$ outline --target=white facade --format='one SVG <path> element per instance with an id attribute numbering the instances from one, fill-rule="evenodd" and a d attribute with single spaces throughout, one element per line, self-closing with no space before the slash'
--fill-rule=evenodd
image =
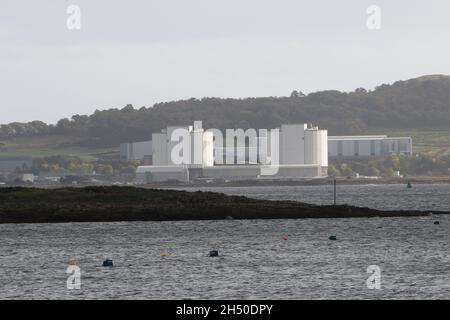
<path id="1" fill-rule="evenodd" d="M 329 157 L 374 157 L 394 154 L 401 155 L 412 155 L 412 139 L 409 137 L 396 137 L 390 138 L 385 135 L 380 135 L 376 136 L 330 136 L 328 139 Z"/>
<path id="2" fill-rule="evenodd" d="M 214 166 L 214 155 L 213 134 L 210 132 L 205 132 L 200 121 L 196 121 L 193 126 L 170 126 L 161 133 L 156 133 L 152 135 L 153 148 L 152 152 L 153 158 L 153 164 L 156 166 L 170 166 L 185 165 L 195 167 Z"/>
<path id="3" fill-rule="evenodd" d="M 320 130 L 316 127 L 305 130 L 305 164 L 317 164 L 323 167 L 328 167 L 328 135 L 327 130 Z"/>
<path id="4" fill-rule="evenodd" d="M 301 164 L 305 164 L 305 131 L 307 128 L 307 124 L 284 124 L 281 126 L 280 139 L 280 164 L 287 165 Z"/>
<path id="5" fill-rule="evenodd" d="M 168 126 L 166 132 L 167 130 L 167 136 L 166 134 L 167 141 L 165 142 L 167 146 L 167 150 L 166 163 L 160 165 L 179 165 L 178 159 L 186 157 L 191 160 L 191 148 L 184 148 L 186 147 L 181 148 L 181 146 L 190 145 L 189 137 L 185 142 L 183 138 L 178 140 L 178 136 L 183 134 L 187 132 L 192 132 L 192 126 Z M 182 163 L 186 163 L 190 160 L 187 160 Z M 175 136 L 177 137 L 176 141 L 174 140 Z M 183 151 L 176 152 L 180 149 Z"/>
<path id="6" fill-rule="evenodd" d="M 163 132 L 161 133 L 153 133 L 152 136 L 152 149 L 153 165 L 157 166 L 161 166 L 168 165 L 168 148 L 167 133 Z"/>
<path id="7" fill-rule="evenodd" d="M 205 132 L 202 127 L 201 121 L 196 121 L 193 126 L 187 126 L 169 127 L 161 133 L 153 134 L 153 166 L 139 167 L 137 173 L 139 179 L 147 181 L 159 181 L 170 180 L 189 181 L 189 173 L 193 177 L 232 180 L 271 179 L 296 179 L 325 177 L 328 165 L 328 142 L 327 131 L 303 124 L 296 124 L 282 125 L 280 129 L 274 129 L 277 134 L 273 136 L 266 130 L 260 130 L 261 136 L 257 136 L 256 131 L 228 130 L 230 135 L 225 137 L 234 143 L 238 131 L 240 135 L 239 139 L 243 140 L 247 138 L 249 143 L 245 146 L 224 147 L 220 142 L 215 147 L 213 132 Z M 226 159 L 224 166 L 214 163 L 214 151 Z M 273 166 L 277 167 L 275 171 L 270 170 Z M 279 141 L 274 141 L 279 134 Z M 245 145 L 245 140 L 240 142 Z"/>
<path id="8" fill-rule="evenodd" d="M 305 124 L 296 124 L 294 125 L 282 125 L 280 135 L 280 164 L 285 165 L 301 165 L 305 164 L 310 165 L 319 165 L 323 167 L 328 167 L 328 135 L 327 130 L 319 130 L 318 127 L 309 127 Z"/>
<path id="9" fill-rule="evenodd" d="M 201 153 L 203 158 L 203 166 L 206 167 L 210 167 L 214 166 L 214 137 L 212 132 L 204 132 L 202 136 L 203 139 L 202 144 L 202 149 Z"/>
<path id="10" fill-rule="evenodd" d="M 24 182 L 27 182 L 34 183 L 35 178 L 34 174 L 30 173 L 26 173 L 24 174 L 20 174 L 20 180 Z"/>
<path id="11" fill-rule="evenodd" d="M 241 180 L 268 179 L 272 180 L 277 179 L 301 179 L 308 178 L 310 179 L 323 177 L 323 171 L 321 166 L 317 165 L 281 165 L 277 167 L 277 172 L 272 175 L 261 175 L 262 169 L 265 165 L 226 165 L 222 166 L 215 166 L 202 169 L 204 178 L 231 180 L 236 181 Z"/>

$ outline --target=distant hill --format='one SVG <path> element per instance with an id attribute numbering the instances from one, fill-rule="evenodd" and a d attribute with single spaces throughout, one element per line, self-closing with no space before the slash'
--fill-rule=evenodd
<path id="1" fill-rule="evenodd" d="M 399 81 L 390 85 L 384 84 L 371 91 L 360 88 L 352 92 L 326 91 L 317 92 L 305 95 L 295 90 L 289 97 L 277 97 L 234 99 L 204 98 L 154 104 L 153 107 L 136 109 L 129 105 L 121 109 L 113 109 L 98 111 L 91 115 L 75 115 L 70 119 L 62 119 L 55 125 L 48 125 L 40 121 L 25 123 L 11 123 L 0 126 L 0 140 L 7 140 L 11 138 L 37 136 L 65 136 L 70 137 L 63 147 L 83 146 L 88 147 L 107 147 L 116 146 L 121 142 L 151 139 L 151 132 L 156 132 L 168 125 L 189 124 L 196 120 L 203 120 L 205 128 L 273 128 L 285 123 L 313 123 L 328 129 L 330 134 L 362 134 L 377 128 L 406 129 L 413 129 L 436 127 L 450 127 L 450 76 L 440 75 L 431 75 L 405 81 Z"/>

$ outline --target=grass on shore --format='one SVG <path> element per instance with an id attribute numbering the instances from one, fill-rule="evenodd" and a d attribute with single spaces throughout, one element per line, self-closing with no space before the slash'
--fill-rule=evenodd
<path id="1" fill-rule="evenodd" d="M 36 158 L 38 157 L 59 156 L 77 156 L 87 162 L 94 161 L 103 155 L 108 154 L 118 153 L 118 148 L 93 148 L 70 146 L 69 145 L 74 143 L 71 137 L 59 135 L 52 135 L 50 136 L 21 137 L 0 141 L 0 156 L 24 156 Z"/>

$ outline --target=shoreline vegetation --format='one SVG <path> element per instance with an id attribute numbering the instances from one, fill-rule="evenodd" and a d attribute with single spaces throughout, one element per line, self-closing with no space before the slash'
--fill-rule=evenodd
<path id="1" fill-rule="evenodd" d="M 230 196 L 219 193 L 197 191 L 197 192 L 137 188 L 133 187 L 118 187 L 95 187 L 46 189 L 17 187 L 9 188 L 0 188 L 0 224 L 13 223 L 46 223 L 145 221 L 219 220 L 234 219 L 295 219 L 318 218 L 357 218 L 380 217 L 409 217 L 426 216 L 430 214 L 450 214 L 450 212 L 422 211 L 384 211 L 346 205 L 314 205 L 291 201 L 276 201 L 260 200 L 239 196 Z"/>

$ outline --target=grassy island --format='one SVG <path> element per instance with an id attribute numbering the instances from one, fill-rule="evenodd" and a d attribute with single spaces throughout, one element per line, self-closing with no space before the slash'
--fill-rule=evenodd
<path id="1" fill-rule="evenodd" d="M 382 211 L 345 205 L 331 206 L 320 206 L 290 201 L 273 201 L 259 200 L 238 196 L 228 196 L 220 193 L 204 192 L 192 192 L 136 188 L 132 187 L 87 187 L 81 188 L 40 189 L 36 188 L 0 188 L 0 223 L 46 223 L 69 222 L 148 221 L 204 220 L 237 219 L 284 219 L 370 217 L 421 216 L 431 212 L 411 211 Z"/>

